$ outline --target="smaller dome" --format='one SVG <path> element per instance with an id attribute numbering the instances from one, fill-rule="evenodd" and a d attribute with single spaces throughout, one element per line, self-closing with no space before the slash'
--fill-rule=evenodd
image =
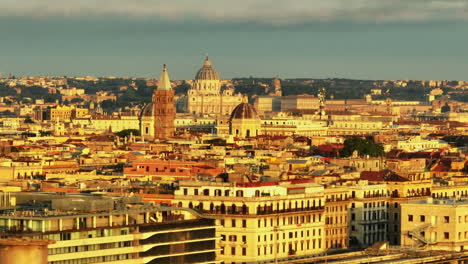
<path id="1" fill-rule="evenodd" d="M 236 119 L 256 119 L 259 117 L 258 116 L 255 110 L 250 104 L 246 103 L 242 103 L 235 107 L 231 114 L 230 118 L 231 120 Z"/>
<path id="2" fill-rule="evenodd" d="M 154 112 L 154 107 L 153 103 L 149 103 L 145 105 L 142 110 L 140 114 L 140 117 L 152 117 Z"/>
<path id="3" fill-rule="evenodd" d="M 219 75 L 217 71 L 213 68 L 210 61 L 208 57 L 206 57 L 203 67 L 198 71 L 195 77 L 196 80 L 219 80 Z"/>

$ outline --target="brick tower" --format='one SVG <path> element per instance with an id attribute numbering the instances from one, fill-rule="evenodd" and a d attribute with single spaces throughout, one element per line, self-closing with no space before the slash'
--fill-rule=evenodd
<path id="1" fill-rule="evenodd" d="M 154 135 L 155 139 L 166 139 L 173 136 L 175 131 L 174 124 L 175 115 L 174 96 L 174 92 L 172 89 L 166 67 L 166 65 L 164 65 L 158 85 L 153 94 L 154 118 Z"/>

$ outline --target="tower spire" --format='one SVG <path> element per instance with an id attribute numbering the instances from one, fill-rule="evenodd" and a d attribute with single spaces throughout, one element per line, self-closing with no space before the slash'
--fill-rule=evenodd
<path id="1" fill-rule="evenodd" d="M 175 113 L 176 113 L 174 105 L 174 91 L 171 86 L 170 80 L 168 75 L 166 66 L 164 63 L 158 87 L 155 91 L 154 89 L 153 98 L 154 132 L 155 139 L 165 139 L 169 138 L 173 136 L 175 131 L 174 126 Z"/>
<path id="2" fill-rule="evenodd" d="M 170 79 L 167 70 L 166 63 L 165 65 L 164 63 L 163 68 L 159 81 L 157 90 L 163 90 L 167 91 L 172 90 L 171 84 L 170 83 Z"/>

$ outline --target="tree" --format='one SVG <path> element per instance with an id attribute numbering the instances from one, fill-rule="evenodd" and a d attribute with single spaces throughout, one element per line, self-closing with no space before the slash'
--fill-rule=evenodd
<path id="1" fill-rule="evenodd" d="M 24 121 L 24 123 L 29 124 L 34 124 L 35 122 L 30 118 L 32 117 L 27 116 Z"/>
<path id="2" fill-rule="evenodd" d="M 11 110 L 6 110 L 2 112 L 0 112 L 0 115 L 3 117 L 15 117 L 16 115 L 15 113 L 10 111 Z"/>
<path id="3" fill-rule="evenodd" d="M 376 143 L 372 140 L 362 138 L 358 137 L 350 137 L 345 140 L 343 149 L 339 152 L 342 157 L 348 157 L 352 155 L 354 151 L 358 151 L 359 156 L 368 155 L 372 157 L 377 157 L 384 156 L 385 154 L 384 150 L 382 145 Z"/>
<path id="4" fill-rule="evenodd" d="M 135 129 L 125 129 L 123 130 L 115 133 L 115 134 L 120 137 L 126 137 L 130 135 L 131 134 L 133 134 L 135 136 L 140 136 L 140 134 L 139 130 Z"/>
<path id="5" fill-rule="evenodd" d="M 190 85 L 184 81 L 183 83 L 179 85 L 174 88 L 175 94 L 182 95 L 186 95 L 189 89 L 190 89 Z"/>
<path id="6" fill-rule="evenodd" d="M 81 98 L 74 98 L 72 99 L 71 99 L 70 103 L 74 104 L 83 102 L 85 100 Z"/>
<path id="7" fill-rule="evenodd" d="M 52 135 L 52 131 L 46 131 L 40 130 L 39 132 L 41 137 L 47 136 L 51 136 Z"/>

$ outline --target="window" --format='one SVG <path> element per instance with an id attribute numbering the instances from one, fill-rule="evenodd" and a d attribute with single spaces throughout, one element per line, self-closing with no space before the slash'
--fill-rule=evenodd
<path id="1" fill-rule="evenodd" d="M 242 237 L 242 242 L 245 243 L 247 242 L 246 236 L 244 234 Z"/>
<path id="2" fill-rule="evenodd" d="M 354 221 L 355 219 L 355 215 L 353 212 L 351 215 L 351 220 Z"/>
<path id="3" fill-rule="evenodd" d="M 231 224 L 232 227 L 236 227 L 236 220 L 234 219 L 232 219 Z"/>
<path id="4" fill-rule="evenodd" d="M 444 232 L 444 239 L 449 239 L 449 232 Z"/>
<path id="5" fill-rule="evenodd" d="M 236 248 L 235 247 L 231 247 L 231 255 L 236 255 Z"/>
<path id="6" fill-rule="evenodd" d="M 246 220 L 242 220 L 242 227 L 245 228 L 247 227 L 247 223 Z"/>
<path id="7" fill-rule="evenodd" d="M 449 216 L 444 216 L 444 223 L 449 223 L 450 221 L 450 220 Z"/>
<path id="8" fill-rule="evenodd" d="M 420 222 L 425 222 L 425 216 L 424 215 L 420 215 Z"/>
<path id="9" fill-rule="evenodd" d="M 71 240 L 71 233 L 61 233 L 60 236 L 60 240 Z"/>
<path id="10" fill-rule="evenodd" d="M 245 256 L 246 256 L 246 248 L 244 248 L 246 247 L 242 248 L 242 255 Z"/>
<path id="11" fill-rule="evenodd" d="M 413 222 L 413 215 L 408 215 L 408 220 L 409 222 Z"/>

